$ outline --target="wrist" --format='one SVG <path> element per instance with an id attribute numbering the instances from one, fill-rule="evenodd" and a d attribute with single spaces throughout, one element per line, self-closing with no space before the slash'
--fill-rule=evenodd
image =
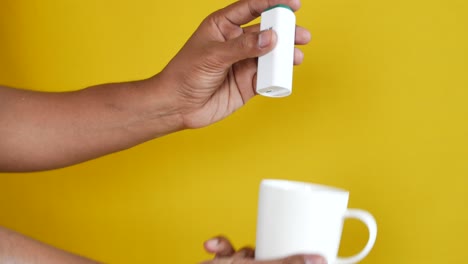
<path id="1" fill-rule="evenodd" d="M 139 81 L 135 85 L 143 87 L 141 88 L 145 93 L 144 97 L 146 107 L 143 107 L 142 116 L 148 123 L 155 123 L 154 126 L 159 129 L 155 132 L 160 136 L 185 129 L 183 115 L 177 97 L 174 93 L 174 89 L 171 88 L 171 82 L 164 79 L 160 73 L 148 79 Z"/>

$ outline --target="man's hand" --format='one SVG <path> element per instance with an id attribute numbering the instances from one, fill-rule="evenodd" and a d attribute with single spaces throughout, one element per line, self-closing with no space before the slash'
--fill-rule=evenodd
<path id="1" fill-rule="evenodd" d="M 296 11 L 300 6 L 300 0 L 241 0 L 213 13 L 206 18 L 181 50 L 158 76 L 164 80 L 165 87 L 170 88 L 169 97 L 175 99 L 174 103 L 182 117 L 184 128 L 196 128 L 206 126 L 224 118 L 245 104 L 255 93 L 257 62 L 257 57 L 266 54 L 274 48 L 276 41 L 276 35 L 273 30 L 269 30 L 260 32 L 258 24 L 246 27 L 241 26 L 258 17 L 268 7 L 278 4 L 286 4 Z M 297 27 L 295 44 L 307 44 L 310 40 L 310 34 L 305 28 Z M 301 64 L 303 57 L 303 52 L 295 48 L 294 64 Z"/>
<path id="2" fill-rule="evenodd" d="M 246 247 L 239 249 L 241 250 L 236 251 L 230 241 L 225 238 L 220 236 L 209 240 L 204 243 L 205 250 L 210 253 L 215 254 L 215 259 L 203 262 L 202 264 L 325 264 L 327 263 L 324 258 L 316 255 L 299 255 L 291 256 L 286 258 L 268 261 L 254 261 L 254 249 L 250 247 Z"/>
<path id="3" fill-rule="evenodd" d="M 255 93 L 257 57 L 267 53 L 275 47 L 276 35 L 272 30 L 260 32 L 259 25 L 241 27 L 259 16 L 264 9 L 277 4 L 286 4 L 296 11 L 300 6 L 300 0 L 241 0 L 225 8 L 213 13 L 206 18 L 180 51 L 160 73 L 148 79 L 131 82 L 103 84 L 72 92 L 52 93 L 29 91 L 0 86 L 0 161 L 0 171 L 34 171 L 54 169 L 72 165 L 129 148 L 152 139 L 189 128 L 197 128 L 209 125 L 224 118 L 246 103 Z M 310 33 L 305 29 L 297 26 L 295 44 L 307 44 L 310 39 Z M 301 64 L 303 57 L 302 52 L 296 48 L 294 63 Z"/>

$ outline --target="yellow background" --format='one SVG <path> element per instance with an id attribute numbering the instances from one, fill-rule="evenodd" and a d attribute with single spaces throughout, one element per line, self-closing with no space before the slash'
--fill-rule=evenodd
<path id="1" fill-rule="evenodd" d="M 363 263 L 466 263 L 466 246 L 468 242 L 468 15 L 468 2 L 464 0 L 371 0 L 312 0 L 303 2 L 297 17 L 298 23 L 310 29 L 314 38 L 311 44 L 303 48 L 307 58 L 302 66 L 295 68 L 293 96 L 282 99 L 255 98 L 228 119 L 207 128 L 176 133 L 119 153 L 68 168 L 49 172 L 26 174 L 0 174 L 0 224 L 14 229 L 51 244 L 110 263 L 195 263 L 210 258 L 202 249 L 203 240 L 220 233 L 229 236 L 237 246 L 254 243 L 258 184 L 262 178 L 282 178 L 330 184 L 350 190 L 350 207 L 364 208 L 372 212 L 378 221 L 379 233 L 375 248 Z M 61 91 L 73 90 L 96 84 L 145 78 L 157 73 L 175 54 L 206 15 L 228 4 L 230 0 L 183 1 L 49 0 L 2 0 L 0 6 L 0 84 L 38 90 Z M 367 237 L 366 230 L 359 222 L 349 221 L 345 225 L 341 254 L 353 254 L 362 247 Z"/>

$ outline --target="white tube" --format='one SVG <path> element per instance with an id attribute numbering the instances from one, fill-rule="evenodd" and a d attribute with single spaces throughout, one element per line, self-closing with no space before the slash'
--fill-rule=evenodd
<path id="1" fill-rule="evenodd" d="M 277 5 L 265 10 L 261 15 L 261 21 L 260 30 L 273 29 L 277 35 L 277 42 L 275 48 L 270 52 L 258 58 L 257 78 L 256 91 L 258 94 L 269 97 L 282 97 L 289 96 L 292 92 L 293 63 L 294 55 L 295 34 L 296 20 L 295 14 L 291 8 L 285 5 Z"/>

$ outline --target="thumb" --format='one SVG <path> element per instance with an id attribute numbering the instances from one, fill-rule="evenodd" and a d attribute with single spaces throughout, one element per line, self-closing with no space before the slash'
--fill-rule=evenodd
<path id="1" fill-rule="evenodd" d="M 267 53 L 273 49 L 276 43 L 277 38 L 276 33 L 271 29 L 258 32 L 252 32 L 243 34 L 236 38 L 230 40 L 221 44 L 218 48 L 218 53 L 219 59 L 230 66 L 231 65 L 237 62 L 245 59 L 258 57 Z"/>

